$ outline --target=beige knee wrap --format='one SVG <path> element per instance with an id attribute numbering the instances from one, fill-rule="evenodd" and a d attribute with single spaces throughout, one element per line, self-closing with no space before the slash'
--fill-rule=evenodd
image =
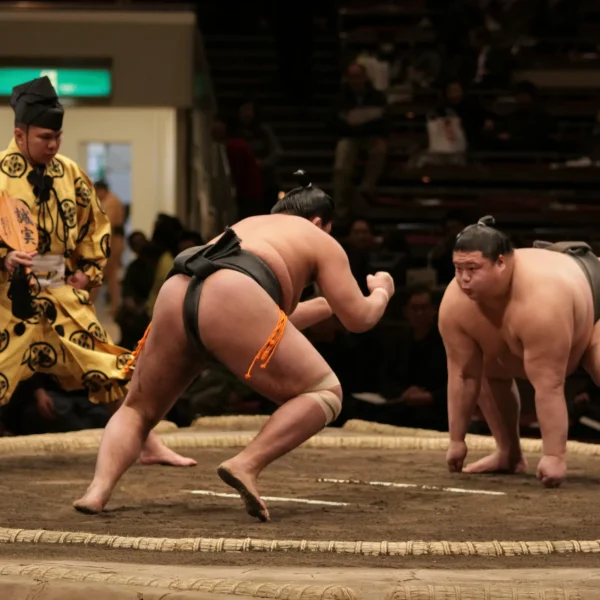
<path id="1" fill-rule="evenodd" d="M 339 380 L 333 373 L 329 373 L 325 378 L 302 394 L 310 397 L 316 401 L 322 409 L 325 415 L 326 420 L 325 425 L 327 425 L 335 420 L 341 412 L 342 408 L 342 402 L 338 395 L 329 389 L 341 386 Z"/>

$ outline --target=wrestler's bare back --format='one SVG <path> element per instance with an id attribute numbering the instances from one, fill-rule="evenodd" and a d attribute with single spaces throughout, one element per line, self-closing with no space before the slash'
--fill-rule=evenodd
<path id="1" fill-rule="evenodd" d="M 594 329 L 593 316 L 593 302 L 588 281 L 580 266 L 570 256 L 547 250 L 527 248 L 515 250 L 515 264 L 509 301 L 506 305 L 495 309 L 483 308 L 462 291 L 454 279 L 451 283 L 444 298 L 441 313 L 451 314 L 463 331 L 478 344 L 483 353 L 485 375 L 495 378 L 525 378 L 523 362 L 524 348 L 521 339 L 522 331 L 533 324 L 539 328 L 540 335 L 547 337 L 549 347 L 556 344 L 556 330 L 552 324 L 554 310 L 547 310 L 552 303 L 560 303 L 560 310 L 568 312 L 572 337 L 571 351 L 567 367 L 567 374 L 571 374 L 580 364 L 583 356 L 590 343 Z"/>
<path id="2" fill-rule="evenodd" d="M 282 290 L 283 308 L 287 314 L 291 314 L 297 306 L 304 288 L 315 279 L 317 266 L 321 255 L 331 250 L 332 245 L 339 245 L 330 235 L 318 228 L 305 218 L 283 214 L 252 216 L 235 224 L 232 228 L 241 240 L 242 248 L 253 253 L 263 260 L 272 270 L 279 282 Z M 217 241 L 220 235 L 209 242 L 211 244 Z"/>

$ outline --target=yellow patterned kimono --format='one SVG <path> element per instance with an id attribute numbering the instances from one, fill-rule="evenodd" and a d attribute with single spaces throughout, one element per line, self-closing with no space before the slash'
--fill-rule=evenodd
<path id="1" fill-rule="evenodd" d="M 13 139 L 7 150 L 0 153 L 0 191 L 6 190 L 9 195 L 22 201 L 29 207 L 39 235 L 38 254 L 34 260 L 33 272 L 36 278 L 34 306 L 36 314 L 25 322 L 13 316 L 9 296 L 9 275 L 4 271 L 0 271 L 0 405 L 7 403 L 19 382 L 38 372 L 53 375 L 64 390 L 87 389 L 93 402 L 110 402 L 124 397 L 128 377 L 123 370 L 131 355 L 126 349 L 115 346 L 99 322 L 87 290 L 79 290 L 65 283 L 67 275 L 79 269 L 90 277 L 90 287 L 101 285 L 103 268 L 110 252 L 110 222 L 103 212 L 89 178 L 74 162 L 60 155 L 56 156 L 46 169 L 45 174 L 53 178 L 49 200 L 41 202 L 28 178 L 32 170 Z M 6 256 L 8 248 L 0 246 L 0 258 Z"/>

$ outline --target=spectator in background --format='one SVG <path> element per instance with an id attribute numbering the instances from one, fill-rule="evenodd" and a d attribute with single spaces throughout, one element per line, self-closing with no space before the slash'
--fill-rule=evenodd
<path id="1" fill-rule="evenodd" d="M 465 96 L 465 91 L 460 81 L 455 80 L 446 84 L 444 91 L 444 95 L 439 110 L 444 113 L 447 111 L 453 111 L 460 119 L 468 144 L 469 150 L 478 147 L 483 134 L 492 130 L 494 126 L 489 114 L 479 100 L 469 96 Z"/>
<path id="2" fill-rule="evenodd" d="M 344 328 L 336 317 L 332 316 L 324 321 L 319 322 L 305 331 L 306 336 L 330 366 L 337 374 L 344 392 L 344 403 L 351 392 L 363 391 L 361 379 L 361 371 L 365 368 L 361 361 L 361 356 L 351 334 Z"/>
<path id="3" fill-rule="evenodd" d="M 385 397 L 391 399 L 389 404 L 381 407 L 378 419 L 392 424 L 413 427 L 447 430 L 447 411 L 446 402 L 447 372 L 445 348 L 437 327 L 437 312 L 434 304 L 431 290 L 425 286 L 417 286 L 410 291 L 405 309 L 405 314 L 408 324 L 408 334 L 394 345 L 382 367 L 381 394 Z"/>
<path id="4" fill-rule="evenodd" d="M 455 268 L 453 262 L 453 250 L 457 235 L 467 226 L 467 220 L 462 211 L 449 211 L 444 218 L 442 222 L 443 236 L 442 240 L 432 249 L 429 255 L 432 267 L 436 270 L 438 285 L 446 285 L 451 282 L 455 275 Z"/>
<path id="5" fill-rule="evenodd" d="M 97 181 L 94 185 L 98 199 L 111 224 L 110 254 L 104 269 L 104 281 L 107 286 L 111 317 L 115 317 L 121 301 L 121 293 L 120 272 L 123 254 L 125 247 L 125 232 L 126 208 L 122 201 L 112 192 L 105 181 Z M 92 302 L 96 301 L 99 294 L 100 288 L 94 288 L 90 294 Z"/>
<path id="6" fill-rule="evenodd" d="M 233 184 L 236 192 L 237 220 L 260 214 L 264 209 L 262 175 L 258 160 L 251 146 L 242 136 L 231 136 L 225 121 L 219 116 L 215 116 L 212 125 L 212 137 L 216 144 L 225 150 Z"/>
<path id="7" fill-rule="evenodd" d="M 426 115 L 426 122 L 428 145 L 427 150 L 410 157 L 409 165 L 415 164 L 418 169 L 428 165 L 451 166 L 460 166 L 466 164 L 466 154 L 468 147 L 467 138 L 460 118 L 450 107 L 439 111 L 432 111 Z"/>
<path id="8" fill-rule="evenodd" d="M 51 376 L 41 373 L 34 373 L 32 377 L 20 383 L 16 389 L 10 404 L 1 407 L 0 417 L 6 433 L 17 435 L 24 435 L 67 432 L 101 428 L 105 427 L 110 417 L 109 408 L 104 404 L 95 404 L 89 401 L 86 389 L 67 392 L 61 388 Z"/>
<path id="9" fill-rule="evenodd" d="M 375 89 L 368 79 L 366 71 L 362 65 L 354 63 L 347 68 L 346 78 L 335 106 L 335 113 L 333 117 L 333 127 L 339 139 L 336 146 L 334 168 L 334 200 L 336 204 L 336 214 L 341 220 L 345 220 L 354 212 L 355 204 L 352 189 L 352 178 L 360 150 L 366 150 L 368 156 L 361 188 L 362 192 L 368 195 L 373 194 L 384 168 L 387 151 L 388 126 L 386 120 L 387 101 L 385 95 Z"/>
<path id="10" fill-rule="evenodd" d="M 128 244 L 135 257 L 128 266 L 125 272 L 122 289 L 123 303 L 144 304 L 147 300 L 151 290 L 154 278 L 155 265 L 151 259 L 148 250 L 148 241 L 144 233 L 140 231 L 134 231 L 128 238 Z"/>
<path id="11" fill-rule="evenodd" d="M 260 214 L 268 214 L 278 198 L 281 186 L 277 168 L 283 157 L 283 150 L 271 126 L 262 120 L 258 107 L 253 101 L 247 100 L 238 107 L 238 119 L 236 125 L 232 129 L 232 138 L 242 137 L 250 146 L 258 163 L 262 180 L 263 201 Z"/>
<path id="12" fill-rule="evenodd" d="M 379 240 L 373 235 L 373 231 L 370 223 L 364 219 L 358 218 L 351 223 L 349 233 L 346 240 L 345 247 L 349 260 L 351 270 L 362 291 L 366 295 L 370 294 L 366 282 L 367 275 L 374 272 L 371 267 L 370 261 L 372 253 L 379 245 Z"/>
<path id="13" fill-rule="evenodd" d="M 131 251 L 132 251 L 135 256 L 139 256 L 142 249 L 148 244 L 148 240 L 145 234 L 141 231 L 135 229 L 129 236 L 127 241 Z"/>
<path id="14" fill-rule="evenodd" d="M 460 78 L 467 88 L 474 87 L 480 89 L 505 89 L 510 85 L 511 69 L 511 58 L 509 53 L 503 49 L 495 47 L 492 42 L 492 35 L 486 28 L 475 28 L 469 32 L 469 47 L 465 53 L 460 71 Z"/>
<path id="15" fill-rule="evenodd" d="M 510 151 L 524 152 L 548 150 L 554 146 L 553 136 L 556 130 L 556 124 L 553 118 L 546 113 L 539 100 L 537 87 L 531 81 L 522 81 L 516 85 L 515 96 L 516 109 L 499 125 L 498 142 L 498 148 Z"/>
<path id="16" fill-rule="evenodd" d="M 447 64 L 448 60 L 446 52 L 446 47 L 439 41 L 434 45 L 424 45 L 424 47 L 416 46 L 412 49 L 411 56 L 406 68 L 406 81 L 411 85 L 414 90 L 421 88 L 434 88 L 439 82 L 448 68 L 453 68 Z"/>
<path id="17" fill-rule="evenodd" d="M 153 284 L 148 300 L 146 308 L 147 314 L 151 318 L 154 305 L 161 287 L 173 265 L 174 259 L 178 252 L 179 237 L 183 230 L 181 223 L 177 218 L 161 213 L 157 217 L 151 243 L 151 250 L 153 258 L 156 262 L 156 267 L 154 275 Z"/>
<path id="18" fill-rule="evenodd" d="M 149 322 L 149 316 L 146 310 L 146 306 L 153 286 L 157 262 L 157 257 L 143 232 L 136 231 L 129 236 L 128 243 L 135 257 L 126 269 L 123 285 L 123 299 L 115 320 L 121 331 L 120 345 L 130 350 L 134 350 L 138 342 L 142 337 Z"/>
<path id="19" fill-rule="evenodd" d="M 370 293 L 366 284 L 367 275 L 390 268 L 390 273 L 393 277 L 393 264 L 389 264 L 379 267 L 377 261 L 383 238 L 374 235 L 372 225 L 367 219 L 357 218 L 351 223 L 345 241 L 343 245 L 347 253 L 351 270 L 362 292 L 366 295 Z M 345 339 L 350 345 L 355 356 L 360 357 L 360 365 L 354 372 L 353 378 L 354 391 L 376 389 L 377 385 L 377 376 L 380 357 L 379 329 L 377 327 L 369 331 L 358 334 L 348 334 Z"/>
<path id="20" fill-rule="evenodd" d="M 178 237 L 178 248 L 177 253 L 180 253 L 187 249 L 199 246 L 203 246 L 205 243 L 201 235 L 193 231 L 187 230 L 183 230 Z"/>

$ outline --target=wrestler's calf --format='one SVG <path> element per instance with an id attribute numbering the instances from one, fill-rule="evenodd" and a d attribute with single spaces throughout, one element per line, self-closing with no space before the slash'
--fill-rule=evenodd
<path id="1" fill-rule="evenodd" d="M 236 456 L 220 465 L 217 472 L 223 481 L 238 491 L 244 502 L 247 513 L 263 521 L 270 520 L 268 509 L 260 497 L 257 487 L 257 480 L 261 472 L 275 460 L 299 446 L 339 416 L 342 406 L 342 389 L 336 376 L 331 372 L 319 382 L 294 398 L 284 403 L 274 413 L 263 428 L 247 447 Z"/>

